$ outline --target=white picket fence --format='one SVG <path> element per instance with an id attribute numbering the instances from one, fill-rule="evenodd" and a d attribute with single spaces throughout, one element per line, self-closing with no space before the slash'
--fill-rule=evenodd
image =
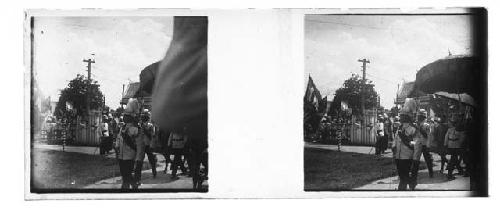
<path id="1" fill-rule="evenodd" d="M 365 121 L 364 126 L 361 121 L 362 117 L 360 116 L 357 117 L 353 116 L 352 119 L 352 124 L 350 130 L 350 141 L 352 144 L 365 145 L 374 145 L 376 142 L 376 132 L 375 127 L 377 120 L 377 110 L 367 110 L 364 115 Z"/>
<path id="2" fill-rule="evenodd" d="M 85 125 L 82 124 L 82 120 L 86 120 L 83 117 L 79 116 L 77 118 L 77 123 L 75 139 L 76 144 L 90 146 L 98 146 L 100 143 L 100 137 L 98 132 L 98 128 L 102 121 L 101 111 L 95 110 L 90 112 L 89 120 L 89 124 L 85 124 Z"/>

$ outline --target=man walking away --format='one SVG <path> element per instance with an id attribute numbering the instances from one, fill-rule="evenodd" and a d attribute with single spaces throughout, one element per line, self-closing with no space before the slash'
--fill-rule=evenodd
<path id="1" fill-rule="evenodd" d="M 447 133 L 446 133 L 444 145 L 447 147 L 448 152 L 451 156 L 448 166 L 448 173 L 447 177 L 449 181 L 455 179 L 453 172 L 456 167 L 459 172 L 459 174 L 463 174 L 463 170 L 461 166 L 460 167 L 460 162 L 458 156 L 463 155 L 463 145 L 465 141 L 466 136 L 465 135 L 465 130 L 462 125 L 459 124 L 458 120 L 453 116 L 451 123 L 452 127 L 448 129 Z"/>
<path id="2" fill-rule="evenodd" d="M 441 118 L 439 117 L 435 117 L 434 121 L 433 128 L 431 128 L 431 133 L 435 147 L 436 152 L 439 154 L 440 158 L 441 165 L 440 168 L 440 173 L 443 173 L 445 164 L 449 163 L 448 162 L 446 155 L 447 153 L 446 148 L 444 145 L 445 136 L 448 128 L 447 127 L 443 122 Z M 429 136 L 429 140 L 431 140 L 430 138 Z"/>
<path id="3" fill-rule="evenodd" d="M 183 131 L 175 131 L 170 134 L 168 145 L 172 148 L 172 151 L 174 155 L 174 158 L 172 166 L 172 173 L 171 178 L 174 179 L 178 179 L 177 174 L 177 170 L 179 166 L 183 172 L 187 171 L 186 170 L 182 160 L 182 156 L 184 153 L 184 148 L 188 139 L 188 138 L 185 132 L 186 132 L 184 127 Z"/>

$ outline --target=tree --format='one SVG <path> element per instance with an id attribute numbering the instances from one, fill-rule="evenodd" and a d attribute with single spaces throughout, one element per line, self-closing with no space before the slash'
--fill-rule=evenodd
<path id="1" fill-rule="evenodd" d="M 358 74 L 352 74 L 351 77 L 344 81 L 343 86 L 336 90 L 334 99 L 332 103 L 333 104 L 330 110 L 330 115 L 334 111 L 340 111 L 340 106 L 342 101 L 346 102 L 351 109 L 352 107 L 352 113 L 356 115 L 361 113 L 361 101 L 362 79 Z M 374 88 L 374 84 L 369 80 L 367 80 L 365 86 L 365 108 L 370 109 L 374 108 L 378 106 L 378 95 Z"/>
<path id="2" fill-rule="evenodd" d="M 67 113 L 66 102 L 68 102 L 73 105 L 77 115 L 82 115 L 87 113 L 87 88 L 88 90 L 87 80 L 83 75 L 77 74 L 76 78 L 70 81 L 65 89 L 61 90 L 60 97 L 55 109 L 56 116 L 62 116 Z M 90 99 L 90 109 L 97 109 L 102 108 L 104 100 L 102 92 L 100 90 L 100 85 L 95 80 L 91 80 L 89 93 Z"/>

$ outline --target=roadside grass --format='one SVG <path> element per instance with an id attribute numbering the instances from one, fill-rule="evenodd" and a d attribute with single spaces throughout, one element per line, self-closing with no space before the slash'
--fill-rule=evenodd
<path id="1" fill-rule="evenodd" d="M 66 152 L 33 148 L 31 155 L 31 186 L 32 190 L 55 189 L 80 189 L 87 185 L 89 185 L 101 180 L 108 178 L 120 176 L 119 168 L 117 160 L 114 158 L 105 157 L 98 155 L 91 155 L 73 152 Z M 143 170 L 149 168 L 149 164 L 143 164 Z"/>
<path id="2" fill-rule="evenodd" d="M 305 185 L 304 190 L 309 191 L 346 190 L 348 190 L 368 184 L 379 179 L 397 175 L 396 168 L 392 158 L 382 157 L 377 157 L 372 155 L 348 152 L 341 152 L 317 148 L 305 148 L 304 153 L 304 165 Z"/>

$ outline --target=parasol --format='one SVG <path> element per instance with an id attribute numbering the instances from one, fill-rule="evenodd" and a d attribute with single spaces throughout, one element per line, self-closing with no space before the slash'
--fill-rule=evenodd
<path id="1" fill-rule="evenodd" d="M 473 56 L 456 56 L 451 55 L 447 57 L 433 62 L 423 67 L 417 72 L 414 90 L 413 91 L 413 95 L 418 95 L 418 93 L 423 93 L 430 94 L 438 92 L 443 92 L 459 94 L 457 97 L 462 97 L 459 95 L 466 94 L 474 99 L 478 99 L 480 90 L 480 64 L 478 58 Z"/>
<path id="2" fill-rule="evenodd" d="M 440 91 L 440 92 L 433 93 L 436 95 L 442 96 L 447 98 L 456 100 L 462 103 L 467 104 L 471 106 L 476 106 L 476 104 L 473 98 L 469 95 L 465 93 L 461 93 L 459 94 L 444 92 Z"/>
<path id="3" fill-rule="evenodd" d="M 136 97 L 142 97 L 151 96 L 155 78 L 159 68 L 160 64 L 160 62 L 156 62 L 154 63 L 149 65 L 142 70 L 140 74 L 140 87 L 137 94 L 136 93 Z"/>

